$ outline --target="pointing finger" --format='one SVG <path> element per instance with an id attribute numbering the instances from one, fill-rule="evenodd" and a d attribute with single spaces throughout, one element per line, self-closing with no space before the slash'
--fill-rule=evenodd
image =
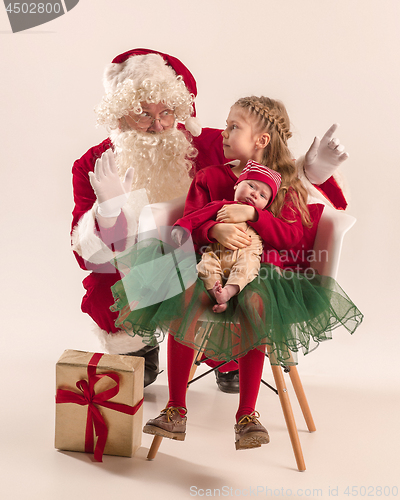
<path id="1" fill-rule="evenodd" d="M 324 135 L 322 140 L 331 140 L 335 132 L 339 125 L 338 123 L 334 123 L 327 131 Z"/>

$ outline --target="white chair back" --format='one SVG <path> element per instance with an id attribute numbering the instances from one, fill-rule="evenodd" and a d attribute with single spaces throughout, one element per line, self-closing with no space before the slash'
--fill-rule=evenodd
<path id="1" fill-rule="evenodd" d="M 167 202 L 161 202 L 145 206 L 142 210 L 139 218 L 138 231 L 138 242 L 148 237 L 149 230 L 158 235 L 157 237 L 165 242 L 172 245 L 172 241 L 170 237 L 170 230 L 163 230 L 163 228 L 170 228 L 177 220 L 183 216 L 185 201 L 185 195 Z"/>
<path id="2" fill-rule="evenodd" d="M 317 271 L 320 275 L 329 276 L 336 279 L 338 272 L 340 258 L 344 237 L 348 230 L 355 224 L 356 220 L 354 217 L 342 211 L 334 209 L 326 205 L 319 222 L 313 249 L 313 253 L 314 260 L 310 263 L 311 267 Z"/>

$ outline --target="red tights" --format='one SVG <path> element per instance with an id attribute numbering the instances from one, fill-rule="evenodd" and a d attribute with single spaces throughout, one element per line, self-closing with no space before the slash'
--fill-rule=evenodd
<path id="1" fill-rule="evenodd" d="M 169 391 L 169 398 L 168 407 L 186 407 L 186 396 L 187 384 L 194 356 L 194 350 L 176 341 L 173 335 L 168 335 L 168 359 L 167 363 Z M 238 359 L 239 373 L 240 400 L 238 410 L 236 414 L 236 422 L 244 415 L 250 414 L 254 411 L 259 390 L 265 356 L 264 352 L 257 349 L 253 349 L 244 356 Z"/>

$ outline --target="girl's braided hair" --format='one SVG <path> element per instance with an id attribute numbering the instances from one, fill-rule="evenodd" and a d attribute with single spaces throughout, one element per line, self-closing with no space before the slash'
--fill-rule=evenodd
<path id="1" fill-rule="evenodd" d="M 300 212 L 303 225 L 311 227 L 312 223 L 307 206 L 307 191 L 299 179 L 296 166 L 287 145 L 287 141 L 292 135 L 290 131 L 290 122 L 288 114 L 285 107 L 282 102 L 265 97 L 258 97 L 252 96 L 239 99 L 234 105 L 242 108 L 246 110 L 254 121 L 258 131 L 263 132 L 267 132 L 270 136 L 270 141 L 263 151 L 262 163 L 272 169 L 279 172 L 282 177 L 282 181 L 281 186 L 275 199 L 270 208 L 271 212 L 277 217 L 280 215 L 285 202 L 286 195 L 289 194 L 294 205 Z M 292 220 L 287 220 L 287 222 L 294 222 L 295 218 Z"/>

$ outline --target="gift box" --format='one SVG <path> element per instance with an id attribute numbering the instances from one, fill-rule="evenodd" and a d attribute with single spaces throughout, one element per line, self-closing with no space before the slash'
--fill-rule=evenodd
<path id="1" fill-rule="evenodd" d="M 62 450 L 94 453 L 95 461 L 102 461 L 103 454 L 131 457 L 141 445 L 143 389 L 144 382 L 144 358 L 138 357 L 85 352 L 67 349 L 62 355 L 56 365 L 56 410 L 55 447 Z"/>

